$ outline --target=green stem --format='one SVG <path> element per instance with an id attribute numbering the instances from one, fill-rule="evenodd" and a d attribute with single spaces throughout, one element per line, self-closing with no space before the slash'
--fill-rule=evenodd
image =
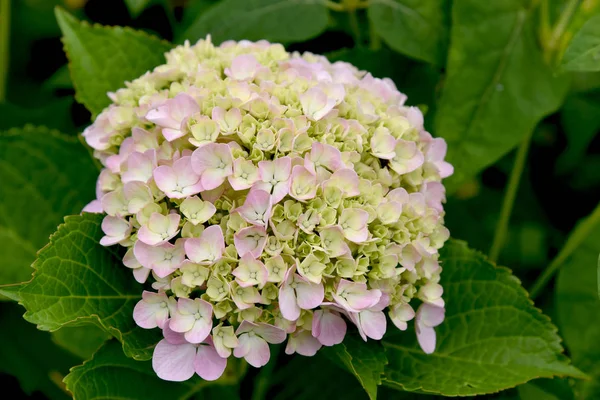
<path id="1" fill-rule="evenodd" d="M 369 25 L 369 31 L 370 49 L 374 51 L 381 49 L 381 39 L 379 35 L 377 34 L 374 23 L 370 22 Z"/>
<path id="2" fill-rule="evenodd" d="M 504 198 L 500 215 L 496 228 L 489 256 L 491 261 L 496 262 L 500 254 L 504 244 L 514 203 L 520 182 L 521 176 L 525 166 L 531 137 L 530 133 L 519 146 L 514 164 Z"/>
<path id="3" fill-rule="evenodd" d="M 6 98 L 6 85 L 8 74 L 9 62 L 10 18 L 10 0 L 0 0 L 0 102 L 4 102 Z"/>
<path id="4" fill-rule="evenodd" d="M 325 3 L 326 7 L 333 11 L 341 12 L 345 11 L 345 9 L 343 5 L 339 3 L 337 3 L 333 1 L 326 1 Z"/>
<path id="5" fill-rule="evenodd" d="M 357 15 L 356 10 L 351 10 L 348 14 L 349 22 L 350 26 L 353 36 L 355 44 L 355 46 L 360 46 L 361 44 L 361 37 L 359 23 Z"/>
<path id="6" fill-rule="evenodd" d="M 530 295 L 531 299 L 535 299 L 541 292 L 556 272 L 561 268 L 565 261 L 581 244 L 584 240 L 588 238 L 590 232 L 596 225 L 600 223 L 600 205 L 599 203 L 590 216 L 588 217 L 576 227 L 559 253 L 537 279 L 532 286 L 530 290 Z"/>
<path id="7" fill-rule="evenodd" d="M 551 34 L 550 17 L 548 0 L 541 0 L 540 9 L 540 43 L 546 43 L 550 40 Z"/>
<path id="8" fill-rule="evenodd" d="M 546 51 L 545 54 L 547 60 L 551 60 L 558 45 L 574 14 L 580 4 L 581 0 L 570 0 L 561 14 L 547 42 L 543 43 Z"/>

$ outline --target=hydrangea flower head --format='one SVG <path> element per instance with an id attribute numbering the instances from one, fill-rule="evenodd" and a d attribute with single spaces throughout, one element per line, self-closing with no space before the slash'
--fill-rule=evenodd
<path id="1" fill-rule="evenodd" d="M 438 251 L 450 235 L 443 225 L 445 193 L 441 180 L 454 172 L 444 160 L 446 144 L 423 130 L 423 116 L 417 108 L 404 105 L 406 98 L 389 79 L 377 79 L 345 62 L 331 63 L 321 55 L 287 53 L 281 45 L 264 42 L 226 42 L 216 48 L 208 38 L 191 47 L 188 42 L 166 54 L 167 62 L 109 96 L 113 102 L 83 134 L 104 167 L 97 181 L 97 199 L 85 209 L 104 213 L 102 245 L 127 247 L 123 263 L 139 282 L 153 281 L 135 308 L 133 318 L 142 329 L 162 329 L 164 338 L 154 350 L 153 367 L 160 378 L 181 382 L 197 374 L 208 381 L 220 378 L 230 356 L 242 358 L 256 368 L 270 361 L 269 345 L 287 341 L 286 352 L 312 356 L 323 346 L 339 345 L 353 329 L 365 340 L 380 340 L 388 328 L 404 330 L 414 318 L 419 343 L 427 354 L 435 351 L 435 327 L 445 319 Z"/>

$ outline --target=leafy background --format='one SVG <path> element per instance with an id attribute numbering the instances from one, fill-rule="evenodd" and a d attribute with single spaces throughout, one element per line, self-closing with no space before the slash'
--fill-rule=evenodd
<path id="1" fill-rule="evenodd" d="M 222 399 L 433 398 L 443 395 L 532 400 L 600 398 L 600 304 L 597 275 L 600 233 L 600 0 L 344 0 L 0 0 L 0 285 L 4 301 L 0 302 L 0 380 L 4 391 L 23 398 Z M 410 102 L 426 111 L 426 128 L 449 142 L 448 160 L 455 165 L 456 173 L 448 182 L 447 223 L 454 238 L 443 250 L 445 297 L 448 303 L 446 322 L 438 328 L 438 351 L 429 357 L 419 351 L 412 331 L 388 334 L 381 343 L 365 343 L 353 336 L 313 358 L 289 357 L 273 347 L 274 361 L 259 371 L 234 361 L 218 385 L 196 380 L 177 385 L 156 379 L 147 361 L 157 338 L 153 333 L 135 328 L 129 312 L 140 290 L 119 265 L 116 255 L 98 245 L 99 218 L 88 215 L 71 217 L 92 197 L 97 168 L 76 136 L 109 101 L 105 94 L 163 61 L 162 53 L 175 44 L 211 34 L 215 42 L 231 39 L 282 41 L 289 50 L 314 52 L 350 62 L 380 77 L 391 77 Z M 31 279 L 31 263 L 37 271 L 31 282 L 10 286 Z M 80 20 L 128 29 L 82 24 Z"/>

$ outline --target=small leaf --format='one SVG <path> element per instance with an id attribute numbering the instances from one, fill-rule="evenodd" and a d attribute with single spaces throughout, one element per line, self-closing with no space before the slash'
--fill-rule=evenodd
<path id="1" fill-rule="evenodd" d="M 331 347 L 325 347 L 323 350 L 328 357 L 337 364 L 341 364 L 345 369 L 356 377 L 369 396 L 371 400 L 377 399 L 377 390 L 382 381 L 382 376 L 384 368 L 388 361 L 384 349 L 379 342 L 371 340 L 365 343 L 361 338 L 356 335 L 347 335 L 341 344 Z"/>
<path id="2" fill-rule="evenodd" d="M 450 191 L 466 179 L 474 176 L 516 146 L 529 134 L 543 117 L 553 112 L 561 105 L 568 86 L 568 76 L 556 77 L 545 63 L 537 43 L 535 17 L 530 0 L 508 0 L 497 2 L 488 2 L 477 0 L 454 1 L 452 12 L 453 21 L 447 69 L 447 77 L 437 112 L 434 132 L 448 141 L 448 161 L 454 165 L 456 171 L 446 184 Z"/>
<path id="3" fill-rule="evenodd" d="M 107 343 L 94 355 L 92 359 L 79 366 L 73 368 L 64 380 L 68 390 L 73 393 L 75 399 L 187 399 L 205 387 L 212 383 L 195 379 L 184 382 L 170 382 L 162 380 L 156 376 L 149 361 L 142 362 L 131 359 L 125 356 L 117 342 L 112 341 Z"/>
<path id="4" fill-rule="evenodd" d="M 393 49 L 414 58 L 438 65 L 444 65 L 449 33 L 449 1 L 445 0 L 370 0 L 368 10 L 368 17 L 377 34 Z"/>
<path id="5" fill-rule="evenodd" d="M 444 270 L 441 283 L 444 288 L 444 296 L 447 301 L 446 318 L 443 324 L 436 328 L 437 336 L 437 348 L 433 354 L 427 355 L 418 347 L 414 331 L 401 332 L 397 331 L 383 338 L 389 363 L 385 370 L 384 384 L 405 390 L 437 393 L 447 396 L 463 396 L 498 392 L 540 377 L 566 376 L 585 377 L 579 370 L 568 363 L 568 359 L 563 355 L 559 337 L 549 318 L 536 309 L 518 280 L 507 269 L 494 266 L 479 253 L 469 249 L 463 241 L 449 241 L 440 252 Z"/>
<path id="6" fill-rule="evenodd" d="M 72 365 L 81 361 L 51 342 L 49 333 L 37 331 L 34 326 L 23 320 L 20 311 L 20 307 L 15 304 L 4 303 L 0 305 L 0 351 L 0 372 L 16 376 L 23 391 L 30 395 L 36 391 L 40 391 L 52 400 L 67 400 L 69 397 L 62 387 L 62 379 Z M 7 398 L 16 398 L 12 395 L 6 394 Z"/>
<path id="7" fill-rule="evenodd" d="M 148 34 L 125 27 L 107 27 L 99 25 L 91 25 L 86 22 L 81 22 L 61 8 L 56 8 L 56 17 L 63 34 L 63 42 L 70 62 L 69 66 L 72 80 L 76 90 L 76 99 L 86 107 L 95 116 L 111 103 L 106 94 L 125 86 L 125 82 L 137 78 L 157 66 L 165 62 L 164 53 L 173 47 L 168 43 Z"/>
<path id="8" fill-rule="evenodd" d="M 600 71 L 600 15 L 596 15 L 589 19 L 575 35 L 569 44 L 562 59 L 562 69 L 572 71 Z"/>
<path id="9" fill-rule="evenodd" d="M 35 259 L 37 250 L 46 244 L 50 235 L 62 221 L 65 214 L 79 213 L 86 203 L 95 197 L 94 192 L 95 182 L 98 172 L 87 152 L 77 139 L 43 127 L 27 126 L 21 129 L 14 129 L 0 133 L 0 262 L 0 284 L 22 282 L 30 278 L 33 271 L 30 266 Z"/>
<path id="10" fill-rule="evenodd" d="M 103 216 L 99 214 L 84 214 L 76 216 L 67 216 L 64 222 L 50 238 L 50 243 L 39 252 L 38 258 L 32 266 L 36 269 L 32 280 L 22 285 L 18 293 L 21 304 L 28 310 L 23 317 L 28 321 L 38 325 L 38 329 L 54 331 L 65 326 L 79 325 L 85 323 L 95 323 L 122 342 L 126 355 L 141 360 L 151 359 L 153 347 L 160 339 L 160 330 L 148 330 L 137 327 L 132 316 L 134 306 L 141 297 L 142 288 L 133 278 L 130 271 L 122 265 L 121 257 L 112 249 L 101 246 L 98 241 L 103 235 L 100 226 Z"/>
<path id="11" fill-rule="evenodd" d="M 194 42 L 210 34 L 214 43 L 220 43 L 227 40 L 249 40 L 253 41 L 264 40 L 287 43 L 304 41 L 317 36 L 326 29 L 328 22 L 328 10 L 323 0 L 225 0 L 203 11 L 194 22 L 178 37 L 177 42 L 188 40 Z"/>
<path id="12" fill-rule="evenodd" d="M 600 368 L 598 361 L 600 354 L 600 321 L 598 317 L 600 313 L 599 283 L 598 278 L 600 243 L 600 203 L 594 213 L 582 221 L 573 231 L 564 247 L 569 250 L 570 256 L 564 261 L 557 277 L 555 301 L 558 318 L 558 323 L 565 340 L 566 345 L 575 364 L 594 378 L 592 382 L 581 382 L 580 390 L 590 394 L 581 398 L 597 398 L 600 394 Z M 595 396 L 591 394 L 594 389 Z"/>
<path id="13" fill-rule="evenodd" d="M 146 8 L 153 4 L 157 4 L 163 2 L 163 0 L 125 0 L 125 5 L 126 5 L 131 16 L 134 18 L 138 17 Z"/>

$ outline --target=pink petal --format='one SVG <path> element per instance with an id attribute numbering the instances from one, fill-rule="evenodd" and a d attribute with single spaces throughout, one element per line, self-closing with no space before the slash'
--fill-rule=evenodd
<path id="1" fill-rule="evenodd" d="M 436 343 L 436 334 L 434 328 L 423 325 L 416 323 L 415 326 L 416 333 L 419 345 L 426 354 L 431 354 L 435 351 Z"/>
<path id="2" fill-rule="evenodd" d="M 197 354 L 194 361 L 194 368 L 197 374 L 203 379 L 207 381 L 213 381 L 221 377 L 227 365 L 227 358 L 220 358 L 213 345 L 200 345 L 197 350 Z"/>
<path id="3" fill-rule="evenodd" d="M 359 313 L 360 326 L 367 337 L 376 340 L 380 340 L 384 335 L 386 331 L 386 319 L 385 315 L 382 311 L 378 311 L 364 310 Z"/>
<path id="4" fill-rule="evenodd" d="M 250 54 L 244 54 L 237 56 L 232 60 L 230 68 L 225 68 L 225 74 L 230 77 L 236 80 L 249 80 L 253 79 L 257 71 L 261 66 L 261 65 L 256 59 L 254 55 Z"/>
<path id="5" fill-rule="evenodd" d="M 166 305 L 167 299 L 165 295 L 164 302 L 165 300 L 165 308 L 161 307 L 160 303 L 150 303 L 144 300 L 139 301 L 134 308 L 133 317 L 137 325 L 145 329 L 150 329 L 158 327 L 162 328 L 169 316 L 169 311 Z M 154 293 L 145 291 L 144 293 L 150 293 L 153 295 L 157 295 Z"/>
<path id="6" fill-rule="evenodd" d="M 185 338 L 183 333 L 176 332 L 171 329 L 169 325 L 170 325 L 170 320 L 167 320 L 163 328 L 163 335 L 166 341 L 172 344 L 186 344 L 188 343 L 186 339 Z"/>
<path id="7" fill-rule="evenodd" d="M 322 283 L 317 284 L 309 282 L 297 275 L 296 281 L 297 285 L 296 289 L 297 303 L 299 307 L 306 310 L 315 308 L 321 304 L 324 298 L 324 288 Z M 304 281 L 306 282 L 301 282 L 300 280 Z"/>
<path id="8" fill-rule="evenodd" d="M 138 267 L 140 268 L 133 269 L 133 271 L 134 279 L 139 283 L 145 283 L 148 277 L 151 270 L 147 268 L 143 267 Z"/>
<path id="9" fill-rule="evenodd" d="M 184 333 L 189 332 L 195 325 L 195 319 L 193 315 L 187 314 L 183 314 L 176 312 L 169 321 L 169 328 L 175 332 Z"/>
<path id="10" fill-rule="evenodd" d="M 244 357 L 247 362 L 254 367 L 259 368 L 267 364 L 270 358 L 270 350 L 266 341 L 257 336 L 250 336 L 247 334 L 242 334 L 239 338 L 240 345 L 234 349 L 234 356 L 239 358 Z"/>
<path id="11" fill-rule="evenodd" d="M 191 330 L 187 331 L 184 335 L 187 341 L 191 343 L 201 343 L 207 338 L 210 333 L 212 329 L 212 318 L 202 318 L 200 320 L 196 320 Z M 210 316 L 212 317 L 212 311 Z"/>
<path id="12" fill-rule="evenodd" d="M 286 319 L 290 321 L 295 321 L 299 318 L 301 310 L 297 303 L 296 298 L 295 290 L 288 285 L 283 283 L 279 290 L 279 305 L 282 316 Z"/>
<path id="13" fill-rule="evenodd" d="M 242 229 L 234 235 L 234 243 L 238 254 L 242 257 L 249 252 L 254 258 L 258 258 L 262 253 L 267 241 L 267 235 L 264 227 L 256 226 L 253 226 Z"/>
<path id="14" fill-rule="evenodd" d="M 425 303 L 422 303 L 416 313 L 416 319 L 420 324 L 425 325 L 430 327 L 434 327 L 440 325 L 444 321 L 445 315 L 445 310 L 444 308 Z"/>
<path id="15" fill-rule="evenodd" d="M 316 310 L 313 315 L 312 332 L 313 336 L 317 338 L 322 345 L 331 346 L 341 343 L 345 336 L 347 329 L 346 323 L 342 317 L 335 313 L 325 310 Z"/>
<path id="16" fill-rule="evenodd" d="M 271 216 L 272 205 L 271 202 L 271 196 L 268 192 L 261 190 L 251 190 L 246 199 L 243 206 L 236 209 L 237 212 L 249 223 L 257 225 L 266 226 Z"/>
<path id="17" fill-rule="evenodd" d="M 83 212 L 92 213 L 103 213 L 104 211 L 102 207 L 102 204 L 100 200 L 93 200 L 85 206 L 82 210 L 82 214 Z"/>
<path id="18" fill-rule="evenodd" d="M 264 339 L 269 343 L 273 344 L 277 344 L 281 343 L 286 340 L 286 335 L 285 331 L 279 328 L 269 324 L 265 323 L 257 323 L 254 330 L 258 335 Z"/>
<path id="19" fill-rule="evenodd" d="M 306 356 L 314 356 L 317 352 L 322 346 L 320 342 L 311 335 L 310 331 L 303 330 L 291 335 L 290 335 L 285 351 L 286 354 L 292 354 L 295 352 L 301 355 Z"/>
<path id="20" fill-rule="evenodd" d="M 194 373 L 194 361 L 196 357 L 196 347 L 192 344 L 172 344 L 165 340 L 161 340 L 157 345 L 154 350 L 152 361 L 153 368 L 157 375 L 163 380 L 181 382 L 190 379 Z"/>

